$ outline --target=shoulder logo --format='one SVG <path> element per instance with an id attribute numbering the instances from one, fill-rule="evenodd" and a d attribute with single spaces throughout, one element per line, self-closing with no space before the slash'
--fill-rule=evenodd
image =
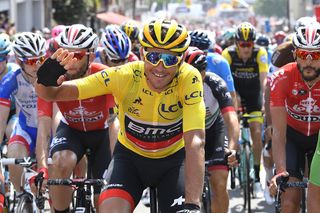
<path id="1" fill-rule="evenodd" d="M 140 97 L 136 98 L 133 102 L 135 104 L 144 105 L 142 103 L 142 99 Z"/>
<path id="2" fill-rule="evenodd" d="M 137 82 L 139 82 L 142 77 L 141 72 L 140 70 L 134 70 L 133 73 L 134 77 L 134 81 Z"/>
<path id="3" fill-rule="evenodd" d="M 192 79 L 192 84 L 194 84 L 198 82 L 200 82 L 200 81 L 197 76 L 194 76 Z"/>
<path id="4" fill-rule="evenodd" d="M 266 55 L 262 55 L 261 57 L 260 55 L 260 61 L 263 63 L 267 63 L 268 61 L 267 60 L 267 56 Z"/>

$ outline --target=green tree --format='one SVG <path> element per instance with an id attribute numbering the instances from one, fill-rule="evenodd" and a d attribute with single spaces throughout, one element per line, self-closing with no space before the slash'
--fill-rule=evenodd
<path id="1" fill-rule="evenodd" d="M 81 23 L 85 24 L 86 22 L 87 17 L 88 13 L 87 7 L 86 0 L 53 0 L 52 2 L 52 6 L 55 10 L 55 11 L 53 15 L 54 20 L 59 24 L 69 25 L 74 24 Z"/>
<path id="2" fill-rule="evenodd" d="M 283 17 L 287 17 L 288 15 L 288 8 L 287 8 L 289 0 L 256 0 L 254 6 L 254 10 L 256 14 L 269 17 L 272 16 Z"/>

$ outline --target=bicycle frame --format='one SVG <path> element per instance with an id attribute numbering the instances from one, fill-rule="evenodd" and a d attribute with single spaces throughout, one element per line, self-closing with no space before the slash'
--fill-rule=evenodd
<path id="1" fill-rule="evenodd" d="M 240 145 L 240 165 L 238 168 L 238 172 L 239 176 L 240 184 L 244 192 L 244 209 L 247 207 L 248 212 L 251 212 L 251 194 L 253 194 L 253 184 L 255 179 L 254 166 L 254 162 L 252 150 L 251 145 L 252 141 L 251 138 L 249 125 L 248 120 L 248 119 L 252 117 L 250 115 L 246 116 L 244 114 L 241 118 L 241 125 L 240 134 L 241 140 L 239 141 Z"/>

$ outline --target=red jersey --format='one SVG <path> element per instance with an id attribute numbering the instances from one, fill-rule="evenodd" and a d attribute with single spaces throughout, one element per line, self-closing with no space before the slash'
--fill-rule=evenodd
<path id="1" fill-rule="evenodd" d="M 109 95 L 104 95 L 82 100 L 68 101 L 58 101 L 57 104 L 63 116 L 62 121 L 67 124 L 72 128 L 76 129 L 80 131 L 89 131 L 107 128 L 106 121 L 109 115 L 109 109 L 115 106 L 113 95 L 107 94 Z M 52 117 L 53 102 L 48 102 L 38 97 L 38 117 L 47 116 Z M 89 74 L 92 74 L 107 68 L 107 66 L 101 64 L 91 63 Z"/>
<path id="2" fill-rule="evenodd" d="M 285 106 L 287 113 L 287 121 L 289 126 L 307 136 L 315 134 L 319 132 L 320 126 L 320 81 L 319 81 L 311 87 L 310 87 L 304 82 L 298 69 L 297 63 L 289 63 L 276 72 L 271 76 L 270 90 L 270 105 L 274 107 L 281 106 Z"/>

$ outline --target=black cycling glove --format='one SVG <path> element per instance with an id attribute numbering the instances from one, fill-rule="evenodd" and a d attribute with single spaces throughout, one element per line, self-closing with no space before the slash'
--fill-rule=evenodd
<path id="1" fill-rule="evenodd" d="M 200 207 L 198 205 L 190 203 L 186 203 L 185 205 L 184 203 L 184 209 L 179 211 L 176 212 L 178 213 L 200 213 Z"/>
<path id="2" fill-rule="evenodd" d="M 43 84 L 45 86 L 58 86 L 57 81 L 57 80 L 60 76 L 65 74 L 68 71 L 64 69 L 64 68 L 58 61 L 54 59 L 48 58 L 40 67 L 38 70 L 37 75 L 37 79 L 38 77 L 37 83 Z"/>

